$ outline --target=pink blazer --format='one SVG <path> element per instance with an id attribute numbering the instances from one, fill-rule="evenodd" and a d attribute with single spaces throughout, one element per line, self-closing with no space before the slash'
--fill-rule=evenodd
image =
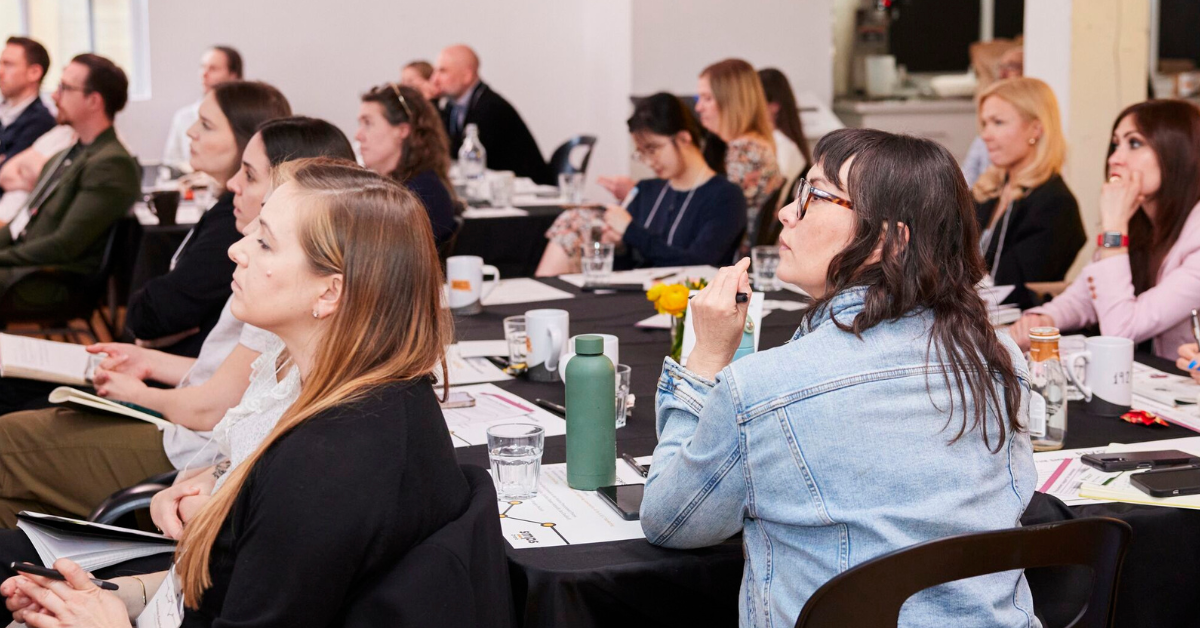
<path id="1" fill-rule="evenodd" d="M 1190 314 L 1193 308 L 1200 307 L 1200 203 L 1191 212 L 1176 243 L 1168 252 L 1159 270 L 1155 286 L 1135 297 L 1128 255 L 1122 255 L 1091 262 L 1066 290 L 1048 304 L 1029 311 L 1051 315 L 1059 329 L 1071 330 L 1099 323 L 1102 335 L 1126 337 L 1138 343 L 1153 337 L 1154 353 L 1160 357 L 1175 360 L 1179 345 L 1196 342 L 1191 331 Z"/>

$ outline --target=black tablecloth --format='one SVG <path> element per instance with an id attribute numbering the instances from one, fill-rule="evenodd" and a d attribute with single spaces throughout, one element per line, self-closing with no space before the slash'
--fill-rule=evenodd
<path id="1" fill-rule="evenodd" d="M 685 551 L 657 548 L 642 540 L 508 551 L 518 617 L 524 626 L 695 625 L 735 625 L 743 561 L 741 542 L 736 538 L 715 547 Z M 1189 585 L 1200 582 L 1200 512 L 1123 504 L 1105 504 L 1068 508 L 1055 499 L 1037 493 L 1023 521 L 1028 524 L 1085 516 L 1112 516 L 1129 522 L 1135 530 L 1119 588 L 1116 626 L 1200 626 L 1200 597 L 1192 595 Z M 638 400 L 626 427 L 617 431 L 617 450 L 637 456 L 651 454 L 656 443 L 653 400 L 662 361 L 669 348 L 669 331 L 636 329 L 634 323 L 654 313 L 641 294 L 590 295 L 553 278 L 546 282 L 579 295 L 574 299 L 556 302 L 493 307 L 478 316 L 456 319 L 457 335 L 462 341 L 502 338 L 502 318 L 539 307 L 558 307 L 570 312 L 570 334 L 607 333 L 619 336 L 621 361 L 632 366 L 631 388 Z M 1181 427 L 1149 428 L 1088 415 L 1083 404 L 1071 404 L 1066 448 L 1195 436 Z M 1037 604 L 1061 615 L 1087 587 L 1086 578 L 1030 577 Z M 764 318 L 762 347 L 778 346 L 792 336 L 802 313 L 777 311 Z M 520 379 L 498 385 L 528 399 L 543 398 L 562 403 L 565 391 L 562 384 L 541 384 Z M 547 437 L 543 459 L 548 464 L 565 462 L 565 437 Z M 485 466 L 489 463 L 484 446 L 458 449 L 460 461 Z M 797 299 L 791 292 L 768 294 L 771 299 Z M 1158 368 L 1170 366 L 1150 360 Z"/>
<path id="2" fill-rule="evenodd" d="M 564 208 L 557 206 L 523 207 L 528 216 L 493 218 L 467 219 L 459 235 L 453 251 L 453 255 L 474 255 L 482 257 L 486 263 L 496 266 L 503 277 L 532 277 L 547 244 L 544 234 Z"/>

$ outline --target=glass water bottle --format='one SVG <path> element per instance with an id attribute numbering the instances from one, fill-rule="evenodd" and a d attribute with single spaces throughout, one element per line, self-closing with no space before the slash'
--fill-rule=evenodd
<path id="1" fill-rule="evenodd" d="M 1028 367 L 1031 381 L 1031 396 L 1029 407 L 1028 427 L 1034 451 L 1058 450 L 1063 447 L 1067 431 L 1066 378 L 1060 358 L 1058 345 L 1061 333 L 1054 327 L 1037 327 L 1030 330 L 1031 347 Z"/>

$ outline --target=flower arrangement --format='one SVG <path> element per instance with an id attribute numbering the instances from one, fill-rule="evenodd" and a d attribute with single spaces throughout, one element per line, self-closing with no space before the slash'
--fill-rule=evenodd
<path id="1" fill-rule="evenodd" d="M 647 300 L 651 301 L 658 313 L 671 315 L 674 319 L 671 328 L 672 337 L 670 357 L 678 362 L 681 356 L 685 321 L 690 292 L 694 290 L 700 290 L 707 286 L 707 279 L 686 280 L 682 283 L 667 284 L 659 283 L 651 287 L 646 293 Z"/>

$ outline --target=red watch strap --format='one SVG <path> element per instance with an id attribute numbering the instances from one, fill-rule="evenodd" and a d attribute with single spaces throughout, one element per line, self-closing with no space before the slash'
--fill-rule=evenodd
<path id="1" fill-rule="evenodd" d="M 1097 239 L 1097 246 L 1102 247 L 1103 249 L 1105 242 L 1105 233 L 1099 233 Z M 1122 234 L 1120 244 L 1121 247 L 1129 247 L 1129 238 L 1127 234 Z"/>

